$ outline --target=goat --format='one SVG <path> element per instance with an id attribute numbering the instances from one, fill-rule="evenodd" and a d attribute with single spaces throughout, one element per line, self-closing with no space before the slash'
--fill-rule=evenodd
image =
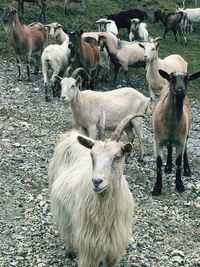
<path id="1" fill-rule="evenodd" d="M 130 10 L 119 12 L 121 13 L 115 14 L 107 15 L 107 19 L 115 21 L 116 25 L 119 31 L 120 28 L 126 28 L 128 32 L 129 35 L 130 31 L 131 25 L 130 19 L 137 18 L 141 21 L 145 21 L 143 20 L 149 17 L 148 16 L 147 13 L 138 9 L 130 9 Z"/>
<path id="2" fill-rule="evenodd" d="M 79 267 L 95 267 L 100 266 L 101 261 L 106 260 L 107 266 L 114 267 L 117 262 L 121 259 L 129 242 L 132 231 L 132 223 L 134 212 L 135 204 L 127 182 L 123 173 L 124 164 L 126 155 L 130 154 L 133 146 L 129 143 L 124 143 L 119 142 L 121 132 L 128 122 L 139 115 L 132 115 L 124 119 L 118 126 L 112 138 L 105 141 L 96 141 L 88 138 L 76 132 L 65 133 L 56 147 L 48 169 L 51 206 L 53 217 L 61 237 L 67 244 L 67 250 L 69 257 L 75 249 L 79 255 Z"/>
<path id="3" fill-rule="evenodd" d="M 122 41 L 116 37 L 111 33 L 107 32 L 103 32 L 105 33 L 99 33 L 99 43 L 102 50 L 105 46 L 110 56 L 110 60 L 114 65 L 114 77 L 113 81 L 115 85 L 117 77 L 120 68 L 122 67 L 127 81 L 127 85 L 129 82 L 128 72 L 128 68 L 129 66 L 136 67 L 143 67 L 144 65 L 143 49 L 141 49 L 138 42 L 134 42 L 132 43 L 124 41 Z"/>
<path id="4" fill-rule="evenodd" d="M 186 73 L 180 73 L 174 72 L 169 74 L 163 70 L 159 70 L 160 75 L 169 82 L 169 90 L 165 91 L 161 96 L 159 100 L 154 109 L 152 121 L 153 121 L 154 141 L 154 146 L 157 168 L 157 178 L 156 183 L 153 190 L 153 195 L 157 196 L 161 194 L 162 190 L 162 176 L 163 154 L 163 147 L 166 146 L 168 152 L 167 159 L 167 163 L 165 169 L 166 174 L 172 172 L 172 151 L 174 145 L 176 148 L 176 178 L 175 182 L 177 191 L 182 193 L 185 189 L 181 177 L 181 165 L 183 159 L 183 167 L 185 176 L 191 176 L 191 173 L 188 161 L 187 152 L 187 141 L 191 124 L 191 117 L 189 103 L 187 96 L 186 98 L 187 88 L 187 83 L 200 77 L 200 72 L 190 75 Z"/>
<path id="5" fill-rule="evenodd" d="M 48 35 L 47 30 L 43 24 L 39 23 L 33 23 L 28 26 L 20 23 L 16 8 L 8 7 L 4 9 L 3 17 L 3 21 L 4 23 L 8 23 L 11 29 L 12 35 L 12 45 L 16 54 L 17 61 L 19 74 L 18 78 L 20 81 L 21 77 L 21 58 L 24 54 L 25 55 L 26 61 L 26 65 L 28 77 L 28 80 L 30 80 L 30 65 L 31 57 L 32 53 L 41 53 L 43 50 L 47 42 Z M 36 66 L 36 70 L 38 73 L 38 68 L 39 64 L 40 63 L 38 62 Z M 39 56 L 37 59 L 39 61 Z"/>
<path id="6" fill-rule="evenodd" d="M 131 22 L 131 27 L 129 36 L 129 40 L 130 42 L 136 40 L 141 41 L 148 42 L 149 38 L 149 34 L 146 28 L 147 27 L 146 23 L 142 22 L 141 23 L 139 19 L 132 19 Z"/>
<path id="7" fill-rule="evenodd" d="M 106 19 L 104 18 L 102 18 L 98 20 L 94 23 L 98 25 L 98 31 L 101 32 L 110 32 L 114 34 L 116 37 L 118 34 L 118 29 L 115 23 L 115 21 Z"/>
<path id="8" fill-rule="evenodd" d="M 66 39 L 61 45 L 57 44 L 52 44 L 46 47 L 41 55 L 42 69 L 44 81 L 45 91 L 45 95 L 46 101 L 49 101 L 48 90 L 48 72 L 50 68 L 53 72 L 51 79 L 52 86 L 53 92 L 53 96 L 59 96 L 58 88 L 55 87 L 57 87 L 54 81 L 55 76 L 59 75 L 63 76 L 68 66 L 69 62 L 69 58 L 70 50 L 68 47 L 68 40 Z"/>
<path id="9" fill-rule="evenodd" d="M 67 12 L 69 9 L 69 5 L 71 2 L 80 4 L 81 2 L 83 7 L 84 13 L 86 10 L 86 6 L 87 0 L 64 0 L 64 11 L 66 15 L 67 13 Z"/>
<path id="10" fill-rule="evenodd" d="M 24 2 L 33 3 L 37 4 L 39 7 L 41 11 L 39 17 L 40 20 L 42 17 L 45 22 L 46 18 L 46 0 L 18 0 L 18 10 L 20 14 L 24 14 Z"/>
<path id="11" fill-rule="evenodd" d="M 89 37 L 87 42 L 82 39 L 83 30 L 81 29 L 77 29 L 69 33 L 69 48 L 71 49 L 70 56 L 71 64 L 74 69 L 78 67 L 83 67 L 88 73 L 90 77 L 90 89 L 93 89 L 94 81 L 96 70 L 99 60 L 99 54 L 98 43 L 95 38 Z"/>
<path id="12" fill-rule="evenodd" d="M 95 139 L 97 129 L 99 129 L 99 122 L 102 115 L 102 110 L 106 111 L 105 112 L 106 118 L 106 123 L 105 127 L 109 130 L 113 130 L 117 125 L 121 119 L 130 114 L 137 112 L 139 112 L 144 115 L 149 109 L 150 98 L 146 97 L 135 89 L 126 87 L 106 92 L 100 92 L 88 90 L 80 91 L 79 88 L 81 82 L 79 78 L 79 73 L 84 72 L 84 69 L 80 68 L 75 70 L 71 78 L 59 78 L 61 85 L 61 99 L 65 107 L 67 107 L 69 103 L 72 109 L 75 123 L 82 128 L 85 134 L 94 139 Z M 137 120 L 132 121 L 132 124 L 128 126 L 130 127 L 124 128 L 130 142 L 133 142 L 134 138 L 133 127 L 138 137 L 140 144 L 140 153 L 139 160 L 143 161 L 144 151 L 144 141 L 142 125 L 142 119 L 138 118 Z"/>
<path id="13" fill-rule="evenodd" d="M 48 29 L 49 31 L 49 37 L 51 37 L 55 39 L 59 44 L 61 44 L 67 39 L 69 43 L 69 37 L 67 33 L 63 30 L 62 25 L 57 22 L 55 22 L 45 25 Z"/>
<path id="14" fill-rule="evenodd" d="M 170 31 L 172 31 L 174 35 L 176 41 L 178 41 L 177 36 L 177 31 L 180 35 L 181 39 L 181 44 L 187 44 L 187 39 L 186 35 L 187 31 L 188 19 L 187 15 L 183 12 L 174 13 L 170 13 L 166 14 L 166 13 L 160 10 L 156 10 L 158 11 L 154 11 L 154 21 L 156 22 L 161 21 L 161 22 L 165 27 L 164 35 L 163 37 L 165 40 L 166 34 Z"/>
<path id="15" fill-rule="evenodd" d="M 187 15 L 189 22 L 190 31 L 192 32 L 193 30 L 192 23 L 195 22 L 199 22 L 200 20 L 200 8 L 190 8 L 182 9 L 178 7 L 176 8 L 176 12 L 182 12 Z"/>
<path id="16" fill-rule="evenodd" d="M 155 100 L 155 92 L 167 87 L 168 87 L 168 83 L 167 80 L 162 78 L 159 73 L 159 69 L 163 69 L 169 73 L 174 72 L 187 72 L 187 68 L 188 64 L 187 63 L 181 56 L 177 54 L 173 54 L 168 56 L 163 59 L 159 58 L 158 56 L 158 52 L 160 45 L 161 44 L 157 41 L 162 37 L 157 37 L 153 42 L 145 43 L 140 43 L 140 47 L 144 48 L 144 59 L 146 62 L 146 77 L 149 87 L 150 92 L 150 96 L 152 100 Z"/>

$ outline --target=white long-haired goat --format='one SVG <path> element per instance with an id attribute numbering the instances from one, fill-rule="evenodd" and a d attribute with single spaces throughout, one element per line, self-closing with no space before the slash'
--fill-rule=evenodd
<path id="1" fill-rule="evenodd" d="M 138 41 L 143 41 L 148 42 L 149 38 L 149 34 L 146 27 L 147 27 L 146 23 L 140 21 L 139 19 L 135 18 L 131 20 L 131 26 L 130 30 L 129 39 L 130 42 L 135 40 Z"/>
<path id="2" fill-rule="evenodd" d="M 109 267 L 114 267 L 117 262 L 121 259 L 129 242 L 129 239 L 132 232 L 132 223 L 134 208 L 134 201 L 127 182 L 123 173 L 123 169 L 125 161 L 125 155 L 129 155 L 133 146 L 129 143 L 124 144 L 119 141 L 122 130 L 132 119 L 140 114 L 134 116 L 132 115 L 127 116 L 117 127 L 113 136 L 110 140 L 102 141 L 95 141 L 76 132 L 67 133 L 63 135 L 54 152 L 49 168 L 49 181 L 52 212 L 55 221 L 62 238 L 68 244 L 68 253 L 72 253 L 75 248 L 78 252 L 79 256 L 79 267 L 98 267 L 102 260 L 106 260 Z"/>

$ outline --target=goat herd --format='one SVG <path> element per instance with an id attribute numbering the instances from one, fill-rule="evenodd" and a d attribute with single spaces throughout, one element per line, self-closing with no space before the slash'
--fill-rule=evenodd
<path id="1" fill-rule="evenodd" d="M 3 14 L 3 22 L 10 25 L 12 36 L 12 44 L 16 54 L 19 73 L 18 79 L 22 79 L 21 68 L 21 57 L 25 55 L 28 78 L 30 81 L 30 62 L 32 53 L 36 52 L 39 61 L 41 53 L 41 58 L 46 100 L 50 100 L 51 87 L 54 96 L 60 96 L 64 106 L 71 106 L 75 122 L 83 131 L 84 135 L 74 131 L 62 135 L 55 149 L 49 168 L 49 185 L 51 198 L 52 212 L 61 236 L 67 242 L 69 257 L 75 248 L 79 254 L 79 267 L 91 267 L 98 266 L 102 260 L 106 260 L 107 266 L 112 267 L 120 260 L 128 244 L 132 229 L 132 223 L 134 203 L 128 184 L 123 174 L 124 163 L 132 151 L 132 144 L 134 137 L 133 128 L 138 136 L 140 144 L 140 151 L 139 160 L 143 160 L 144 155 L 143 118 L 147 112 L 152 113 L 154 140 L 154 146 L 157 168 L 156 182 L 152 193 L 155 197 L 162 193 L 163 146 L 167 147 L 167 162 L 165 168 L 166 173 L 172 173 L 172 149 L 176 147 L 176 173 L 175 183 L 177 191 L 182 193 L 185 189 L 181 178 L 182 164 L 184 175 L 191 176 L 187 155 L 187 141 L 191 124 L 191 117 L 188 99 L 186 95 L 188 82 L 200 77 L 200 71 L 191 75 L 187 74 L 187 63 L 179 54 L 174 54 L 162 59 L 157 56 L 160 45 L 159 38 L 151 39 L 148 34 L 147 25 L 143 22 L 147 14 L 139 10 L 131 10 L 111 15 L 106 19 L 100 19 L 96 21 L 99 31 L 95 32 L 83 32 L 80 26 L 68 33 L 64 31 L 61 24 L 54 22 L 44 26 L 40 23 L 33 23 L 27 26 L 21 23 L 15 8 L 6 7 Z M 101 92 L 93 90 L 81 90 L 82 88 L 94 89 L 96 73 L 103 67 L 109 71 L 110 61 L 114 64 L 114 83 L 116 83 L 119 68 L 123 69 L 127 82 L 129 82 L 128 66 L 146 66 L 146 77 L 150 92 L 150 97 L 145 96 L 131 87 L 126 87 L 106 92 Z M 155 12 L 155 20 L 160 20 L 165 26 L 164 38 L 169 30 L 173 30 L 175 37 L 178 30 L 186 43 L 187 22 L 193 21 L 189 11 L 183 10 L 167 15 L 160 10 Z M 117 39 L 118 30 L 122 27 L 127 28 L 130 42 Z M 103 141 L 105 128 L 115 132 L 109 140 Z M 126 133 L 130 142 L 124 143 L 119 141 L 123 129 Z M 47 45 L 48 36 L 52 37 L 59 43 Z M 47 74 L 50 69 L 53 71 L 50 87 Z M 156 91 L 161 95 L 156 101 Z M 98 131 L 99 140 L 95 140 Z M 40 64 L 38 60 L 36 71 Z M 198 15 L 200 19 L 200 8 Z"/>

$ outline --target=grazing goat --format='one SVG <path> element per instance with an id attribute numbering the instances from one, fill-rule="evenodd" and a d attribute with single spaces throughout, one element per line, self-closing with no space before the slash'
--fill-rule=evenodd
<path id="1" fill-rule="evenodd" d="M 181 44 L 187 44 L 187 40 L 186 36 L 188 24 L 188 19 L 187 15 L 183 12 L 174 13 L 170 13 L 166 14 L 164 11 L 158 10 L 156 11 L 154 11 L 154 21 L 156 22 L 161 21 L 161 22 L 165 27 L 164 35 L 163 37 L 165 40 L 166 34 L 170 31 L 172 31 L 175 37 L 176 42 L 177 40 L 177 31 L 180 35 L 181 39 Z"/>
<path id="2" fill-rule="evenodd" d="M 41 55 L 42 69 L 44 81 L 45 91 L 45 95 L 46 101 L 49 101 L 48 90 L 48 71 L 51 69 L 53 72 L 51 79 L 51 84 L 53 91 L 53 96 L 59 96 L 59 91 L 54 81 L 55 76 L 60 75 L 58 76 L 63 76 L 68 66 L 69 62 L 69 58 L 70 50 L 68 47 L 68 40 L 66 39 L 61 45 L 57 44 L 52 44 L 46 47 Z"/>
<path id="3" fill-rule="evenodd" d="M 104 18 L 102 18 L 98 20 L 94 23 L 98 25 L 98 31 L 101 32 L 110 32 L 114 34 L 116 37 L 118 34 L 118 29 L 116 25 L 115 21 L 106 19 Z"/>
<path id="4" fill-rule="evenodd" d="M 30 3 L 34 3 L 38 5 L 41 11 L 40 16 L 39 14 L 39 19 L 43 18 L 44 22 L 46 19 L 46 0 L 18 0 L 18 9 L 19 13 L 24 14 L 24 2 Z"/>
<path id="5" fill-rule="evenodd" d="M 95 75 L 97 67 L 99 60 L 99 52 L 98 43 L 95 38 L 91 37 L 87 38 L 87 42 L 82 39 L 83 30 L 81 29 L 77 29 L 69 33 L 69 47 L 71 51 L 70 54 L 70 58 L 71 64 L 74 69 L 78 67 L 82 67 L 86 70 L 90 77 L 90 89 L 93 89 Z"/>
<path id="6" fill-rule="evenodd" d="M 49 33 L 49 37 L 51 37 L 55 39 L 59 44 L 61 44 L 67 39 L 69 43 L 69 37 L 67 33 L 63 30 L 62 25 L 57 22 L 55 22 L 45 25 L 48 29 Z"/>
<path id="7" fill-rule="evenodd" d="M 99 42 L 101 49 L 105 46 L 110 56 L 110 60 L 114 65 L 114 77 L 113 81 L 115 85 L 117 77 L 120 68 L 122 67 L 125 76 L 127 81 L 128 84 L 129 82 L 128 72 L 128 68 L 129 66 L 136 67 L 143 67 L 144 65 L 144 59 L 143 55 L 144 55 L 143 49 L 140 47 L 138 42 L 134 42 L 130 43 L 131 42 L 122 41 L 114 36 L 113 34 L 108 32 L 108 33 L 104 32 L 106 33 L 99 33 Z"/>
<path id="8" fill-rule="evenodd" d="M 160 45 L 158 41 L 161 37 L 157 37 L 153 42 L 145 43 L 140 43 L 140 47 L 144 48 L 144 59 L 146 62 L 146 77 L 149 87 L 150 92 L 150 96 L 152 100 L 155 100 L 155 92 L 167 87 L 168 87 L 168 84 L 167 80 L 160 76 L 159 71 L 159 69 L 163 69 L 169 73 L 174 72 L 187 72 L 187 63 L 181 56 L 177 54 L 173 54 L 168 56 L 161 60 L 158 56 L 158 52 Z"/>
<path id="9" fill-rule="evenodd" d="M 188 161 L 187 152 L 187 139 L 188 139 L 191 122 L 191 116 L 190 111 L 189 102 L 186 96 L 187 90 L 187 83 L 192 80 L 196 79 L 200 77 L 200 72 L 190 75 L 183 73 L 176 73 L 174 72 L 170 74 L 162 70 L 159 70 L 160 75 L 169 82 L 169 90 L 165 91 L 161 96 L 158 102 L 155 107 L 153 114 L 154 147 L 157 166 L 157 178 L 156 183 L 153 190 L 153 195 L 157 196 L 161 194 L 162 188 L 162 177 L 163 155 L 163 147 L 166 146 L 168 151 L 167 159 L 167 163 L 165 169 L 166 173 L 172 173 L 172 149 L 174 145 L 176 148 L 176 180 L 175 180 L 177 192 L 183 192 L 185 189 L 183 183 L 181 179 L 182 159 L 183 161 L 184 176 L 191 176 L 191 173 Z"/>
<path id="10" fill-rule="evenodd" d="M 64 0 L 64 11 L 66 15 L 69 9 L 69 5 L 71 2 L 80 4 L 81 2 L 82 4 L 82 6 L 85 13 L 86 9 L 86 6 L 87 0 Z"/>
<path id="11" fill-rule="evenodd" d="M 33 52 L 42 54 L 41 53 L 43 50 L 47 42 L 48 35 L 47 30 L 43 24 L 39 23 L 33 23 L 28 26 L 20 23 L 19 18 L 17 12 L 17 10 L 11 7 L 7 7 L 4 11 L 3 16 L 3 22 L 5 23 L 9 23 L 10 29 L 11 27 L 12 39 L 12 45 L 16 54 L 19 74 L 19 79 L 21 79 L 21 57 L 25 55 L 28 78 L 30 81 L 30 66 L 31 56 Z M 36 66 L 37 67 L 36 71 L 38 72 L 39 60 L 39 56 L 37 55 L 38 62 Z"/>
<path id="12" fill-rule="evenodd" d="M 138 115 L 132 115 L 124 119 L 117 128 L 112 138 L 105 141 L 95 141 L 77 133 L 78 132 L 65 133 L 56 147 L 48 171 L 52 214 L 58 230 L 62 238 L 67 244 L 67 251 L 70 256 L 74 250 L 77 250 L 79 255 L 79 267 L 96 267 L 100 266 L 100 262 L 106 260 L 107 266 L 114 267 L 124 254 L 132 233 L 132 224 L 135 206 L 133 198 L 123 172 L 125 161 L 125 156 L 129 155 L 133 146 L 129 143 L 124 144 L 119 141 L 121 132 L 131 118 L 132 119 Z"/>
<path id="13" fill-rule="evenodd" d="M 80 91 L 79 89 L 81 81 L 78 76 L 83 70 L 82 68 L 74 71 L 71 78 L 60 78 L 61 86 L 61 99 L 63 102 L 64 106 L 70 105 L 72 109 L 76 125 L 82 128 L 85 134 L 94 139 L 95 139 L 97 129 L 99 129 L 99 122 L 102 115 L 102 110 L 106 111 L 105 112 L 106 118 L 106 123 L 105 128 L 109 130 L 113 130 L 117 125 L 121 119 L 130 114 L 138 112 L 144 115 L 149 110 L 150 98 L 146 97 L 135 89 L 126 87 L 106 92 L 100 92 L 88 90 Z M 125 130 L 126 133 L 130 142 L 133 142 L 134 138 L 133 127 L 138 137 L 140 144 L 140 153 L 139 160 L 143 160 L 144 152 L 144 141 L 142 125 L 142 118 L 137 118 L 139 119 L 133 121 Z"/>
<path id="14" fill-rule="evenodd" d="M 131 27 L 129 36 L 129 40 L 130 42 L 135 40 L 140 41 L 148 42 L 149 38 L 149 34 L 146 28 L 147 27 L 146 23 L 142 22 L 138 19 L 132 19 L 131 22 Z"/>
<path id="15" fill-rule="evenodd" d="M 178 7 L 176 8 L 176 12 L 182 12 L 187 15 L 188 21 L 189 19 L 189 24 L 190 30 L 192 33 L 193 29 L 192 24 L 194 22 L 199 22 L 200 20 L 200 8 L 190 8 L 182 9 Z"/>
<path id="16" fill-rule="evenodd" d="M 107 19 L 115 21 L 116 25 L 119 31 L 120 28 L 126 28 L 128 32 L 129 35 L 130 31 L 131 25 L 130 19 L 137 18 L 141 21 L 143 21 L 148 17 L 146 12 L 142 11 L 138 9 L 130 9 L 130 10 L 119 12 L 121 13 L 115 14 L 107 15 Z"/>

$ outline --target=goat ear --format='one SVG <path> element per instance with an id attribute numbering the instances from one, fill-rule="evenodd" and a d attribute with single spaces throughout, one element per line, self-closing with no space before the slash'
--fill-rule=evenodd
<path id="1" fill-rule="evenodd" d="M 170 77 L 170 75 L 168 73 L 161 69 L 159 69 L 159 74 L 165 79 L 169 81 Z"/>
<path id="2" fill-rule="evenodd" d="M 80 144 L 89 149 L 90 149 L 94 146 L 94 142 L 91 140 L 82 136 L 78 136 L 77 139 Z"/>
<path id="3" fill-rule="evenodd" d="M 127 143 L 123 145 L 122 148 L 122 152 L 126 154 L 132 153 L 131 152 L 133 147 L 131 143 Z"/>
<path id="4" fill-rule="evenodd" d="M 192 81 L 190 80 L 195 80 L 199 78 L 200 76 L 200 72 L 196 72 L 196 73 L 189 75 L 189 80 Z"/>
<path id="5" fill-rule="evenodd" d="M 144 49 L 145 48 L 144 44 L 140 43 L 139 42 L 139 46 Z"/>
<path id="6" fill-rule="evenodd" d="M 79 31 L 79 35 L 82 35 L 83 33 L 83 29 L 80 29 Z"/>

